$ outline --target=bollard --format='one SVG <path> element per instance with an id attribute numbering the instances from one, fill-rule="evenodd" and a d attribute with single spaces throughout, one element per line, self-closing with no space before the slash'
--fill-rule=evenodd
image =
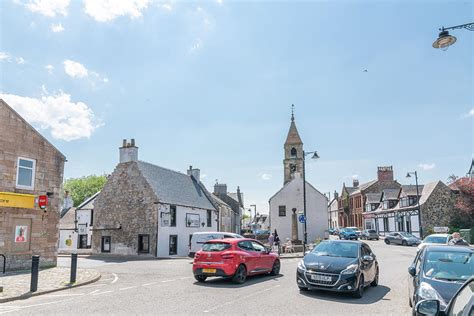
<path id="1" fill-rule="evenodd" d="M 30 290 L 32 292 L 36 292 L 37 290 L 38 283 L 39 263 L 40 256 L 36 255 L 35 255 L 33 256 L 32 257 L 31 279 Z"/>
<path id="2" fill-rule="evenodd" d="M 77 255 L 76 253 L 72 253 L 71 256 L 71 264 L 70 279 L 70 283 L 74 283 L 76 282 L 77 266 Z"/>

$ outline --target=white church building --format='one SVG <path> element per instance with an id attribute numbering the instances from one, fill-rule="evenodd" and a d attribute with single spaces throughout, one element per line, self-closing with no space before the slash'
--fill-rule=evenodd
<path id="1" fill-rule="evenodd" d="M 272 231 L 276 230 L 282 242 L 286 242 L 287 238 L 291 240 L 296 240 L 304 241 L 304 224 L 299 222 L 298 218 L 303 212 L 304 207 L 303 184 L 302 174 L 303 170 L 303 144 L 296 127 L 293 113 L 292 115 L 290 129 L 284 146 L 285 158 L 283 161 L 284 167 L 284 186 L 274 195 L 269 199 L 270 227 Z M 325 195 L 320 192 L 306 180 L 306 206 L 307 240 L 309 244 L 318 239 L 323 239 L 328 237 L 328 200 Z M 293 226 L 297 226 L 297 231 L 294 231 Z"/>

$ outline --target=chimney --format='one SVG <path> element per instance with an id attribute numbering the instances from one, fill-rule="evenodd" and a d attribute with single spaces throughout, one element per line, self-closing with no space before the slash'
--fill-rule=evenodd
<path id="1" fill-rule="evenodd" d="M 193 169 L 193 168 L 191 165 L 187 171 L 187 175 L 194 178 L 198 183 L 200 180 L 200 169 Z"/>
<path id="2" fill-rule="evenodd" d="M 392 166 L 381 166 L 383 167 L 378 167 L 377 176 L 377 178 L 379 182 L 392 182 L 394 181 L 393 170 Z"/>
<path id="3" fill-rule="evenodd" d="M 338 200 L 338 192 L 336 191 L 334 191 L 334 199 Z"/>
<path id="4" fill-rule="evenodd" d="M 138 147 L 135 146 L 135 139 L 131 139 L 131 143 L 128 143 L 126 139 L 123 139 L 123 143 L 122 147 L 119 148 L 120 163 L 124 163 L 134 161 L 138 161 Z"/>
<path id="5" fill-rule="evenodd" d="M 359 185 L 359 180 L 357 179 L 353 179 L 353 187 L 358 187 Z"/>
<path id="6" fill-rule="evenodd" d="M 218 196 L 222 195 L 226 195 L 227 193 L 227 186 L 226 184 L 222 184 L 216 183 L 214 186 L 214 194 Z"/>

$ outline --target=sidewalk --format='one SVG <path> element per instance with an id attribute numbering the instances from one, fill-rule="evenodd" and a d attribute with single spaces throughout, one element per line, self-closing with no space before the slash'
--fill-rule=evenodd
<path id="1" fill-rule="evenodd" d="M 24 271 L 10 272 L 0 276 L 0 286 L 3 286 L 3 292 L 0 293 L 0 303 L 6 302 L 19 299 L 24 299 L 29 297 L 57 291 L 92 283 L 100 279 L 101 275 L 98 271 L 91 269 L 77 269 L 76 283 L 72 284 L 69 283 L 70 275 L 70 268 L 58 267 L 40 270 L 38 280 L 38 289 L 35 293 L 30 292 L 31 272 L 29 271 Z"/>

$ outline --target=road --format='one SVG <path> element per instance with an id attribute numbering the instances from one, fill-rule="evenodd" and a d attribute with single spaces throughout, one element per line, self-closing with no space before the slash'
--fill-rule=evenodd
<path id="1" fill-rule="evenodd" d="M 101 280 L 93 284 L 68 290 L 30 298 L 25 300 L 0 304 L 0 314 L 42 315 L 77 314 L 82 315 L 173 314 L 279 314 L 346 315 L 410 315 L 411 311 L 408 305 L 407 290 L 407 268 L 413 259 L 417 248 L 390 245 L 386 245 L 381 241 L 368 241 L 378 258 L 380 266 L 380 284 L 377 288 L 368 287 L 362 299 L 355 299 L 348 295 L 318 291 L 300 292 L 295 283 L 295 271 L 299 259 L 282 259 L 281 275 L 276 277 L 266 276 L 250 277 L 244 285 L 235 285 L 221 278 L 210 279 L 205 283 L 196 283 L 192 275 L 190 260 L 184 259 L 125 261 L 121 260 L 93 260 L 80 258 L 79 267 L 92 267 L 102 272 Z M 68 264 L 63 257 L 59 264 Z"/>

